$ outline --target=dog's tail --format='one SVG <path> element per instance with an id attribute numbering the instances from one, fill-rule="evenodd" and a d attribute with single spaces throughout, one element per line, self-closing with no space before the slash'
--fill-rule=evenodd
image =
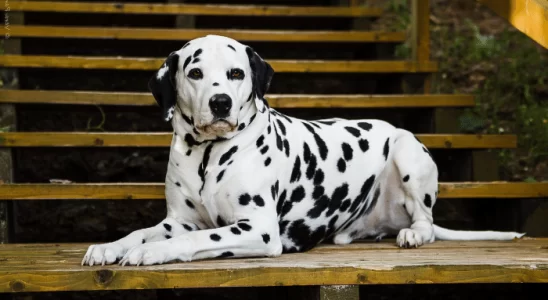
<path id="1" fill-rule="evenodd" d="M 439 240 L 458 241 L 485 240 L 510 240 L 523 237 L 525 233 L 510 232 L 494 231 L 475 231 L 455 230 L 447 229 L 433 224 L 435 239 Z"/>

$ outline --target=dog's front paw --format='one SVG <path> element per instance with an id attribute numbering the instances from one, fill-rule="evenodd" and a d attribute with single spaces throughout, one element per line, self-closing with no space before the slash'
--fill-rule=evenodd
<path id="1" fill-rule="evenodd" d="M 124 248 L 116 243 L 108 243 L 106 244 L 101 244 L 91 245 L 88 249 L 82 261 L 81 265 L 87 265 L 92 266 L 95 264 L 100 265 L 111 264 L 115 263 L 117 259 L 121 258 L 124 254 Z"/>
<path id="2" fill-rule="evenodd" d="M 408 228 L 400 230 L 400 231 L 397 237 L 396 242 L 399 247 L 404 248 L 413 248 L 411 247 L 417 248 L 423 244 L 423 240 L 421 235 L 420 234 L 420 233 L 415 230 Z"/>
<path id="3" fill-rule="evenodd" d="M 169 244 L 167 244 L 163 241 L 158 242 L 154 242 L 141 245 L 131 248 L 124 256 L 121 260 L 119 264 L 123 266 L 128 265 L 146 265 L 161 264 L 173 260 L 169 252 L 171 248 Z"/>

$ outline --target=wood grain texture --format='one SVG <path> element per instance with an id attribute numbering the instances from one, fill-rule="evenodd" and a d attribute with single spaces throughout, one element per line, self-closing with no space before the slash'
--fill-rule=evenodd
<path id="1" fill-rule="evenodd" d="M 186 41 L 211 34 L 226 36 L 239 41 L 284 42 L 378 42 L 403 42 L 406 38 L 405 32 L 356 31 L 309 31 L 279 30 L 253 30 L 199 29 L 170 29 L 136 28 L 96 27 L 80 27 L 72 26 L 68 27 L 54 26 L 10 26 L 10 36 L 25 38 L 31 37 L 50 38 L 74 38 L 97 39 L 134 40 L 167 40 Z"/>
<path id="2" fill-rule="evenodd" d="M 473 95 L 456 94 L 416 95 L 417 94 L 401 95 L 322 95 L 275 94 L 265 96 L 271 106 L 277 108 L 334 108 L 341 107 L 350 108 L 384 108 L 407 107 L 471 107 L 475 104 Z M 150 93 L 124 92 L 69 91 L 23 90 L 0 90 L 0 103 L 25 104 L 64 104 L 87 105 L 118 105 L 141 106 L 157 106 L 156 102 Z"/>
<path id="3" fill-rule="evenodd" d="M 342 7 L 302 6 L 226 5 L 205 5 L 171 4 L 131 3 L 101 2 L 103 3 L 91 2 L 32 1 L 10 1 L 10 7 L 12 11 L 43 12 L 82 13 L 151 14 L 182 15 L 236 16 L 271 16 L 294 17 L 300 16 L 305 17 L 377 17 L 381 15 L 383 11 L 379 8 L 365 7 Z"/>
<path id="4" fill-rule="evenodd" d="M 85 199 L 102 200 L 161 200 L 165 199 L 165 185 L 161 183 L 72 183 L 68 184 L 0 184 L 0 200 L 81 200 Z M 477 199 L 484 198 L 513 199 L 536 198 L 548 198 L 548 182 L 527 183 L 519 182 L 440 182 L 438 199 Z"/>
<path id="5" fill-rule="evenodd" d="M 164 265 L 132 267 L 108 266 L 79 266 L 88 244 L 22 244 L 0 245 L 0 292 L 19 292 L 138 289 L 268 286 L 336 285 L 394 284 L 471 283 L 548 283 L 548 239 L 524 239 L 512 241 L 453 242 L 439 241 L 414 249 L 398 249 L 393 240 L 377 243 L 363 241 L 344 246 L 322 245 L 304 253 L 286 254 L 273 258 L 215 259 L 184 263 L 172 263 Z"/>
<path id="6" fill-rule="evenodd" d="M 0 58 L 0 66 L 9 67 L 42 68 L 99 69 L 132 70 L 155 70 L 159 69 L 166 58 L 143 58 L 84 56 L 58 56 L 36 55 L 2 55 Z M 272 67 L 277 72 L 288 73 L 403 73 L 426 72 L 433 72 L 437 71 L 437 62 L 423 62 L 419 63 L 411 61 L 357 61 L 333 60 L 329 61 L 325 60 L 268 60 Z"/>
<path id="7" fill-rule="evenodd" d="M 164 132 L 49 132 L 0 132 L 0 147 L 167 147 L 171 144 L 172 133 Z M 429 149 L 480 149 L 503 148 L 515 148 L 517 143 L 516 136 L 507 134 L 503 135 L 441 134 L 416 134 L 417 138 L 426 145 Z"/>
<path id="8" fill-rule="evenodd" d="M 517 29 L 528 36 L 548 50 L 548 0 L 476 0 L 480 3 L 486 6 L 500 16 L 505 19 Z"/>

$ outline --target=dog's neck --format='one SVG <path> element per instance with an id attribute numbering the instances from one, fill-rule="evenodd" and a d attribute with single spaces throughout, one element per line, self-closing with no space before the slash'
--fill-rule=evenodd
<path id="1" fill-rule="evenodd" d="M 185 141 L 190 145 L 195 143 L 196 145 L 209 142 L 216 142 L 231 139 L 237 136 L 243 131 L 249 131 L 253 127 L 262 126 L 257 123 L 263 123 L 259 119 L 269 120 L 268 115 L 270 111 L 265 101 L 257 97 L 253 101 L 249 101 L 243 104 L 239 112 L 239 116 L 238 120 L 237 129 L 222 136 L 205 136 L 198 131 L 194 126 L 194 119 L 188 114 L 178 105 L 175 106 L 174 115 L 171 122 L 174 132 L 181 137 L 185 137 Z M 259 116 L 267 118 L 259 118 Z"/>

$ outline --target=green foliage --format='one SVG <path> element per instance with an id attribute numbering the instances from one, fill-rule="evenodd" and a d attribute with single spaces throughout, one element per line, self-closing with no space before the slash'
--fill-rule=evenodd
<path id="1" fill-rule="evenodd" d="M 438 92 L 461 92 L 454 87 L 468 87 L 464 92 L 475 94 L 477 105 L 472 109 L 466 109 L 460 120 L 461 131 L 468 133 L 510 133 L 518 135 L 518 150 L 500 150 L 499 155 L 505 174 L 516 178 L 516 173 L 525 173 L 522 177 L 527 175 L 527 171 L 546 160 L 548 156 L 548 97 L 548 62 L 546 50 L 539 47 L 525 35 L 518 31 L 506 30 L 496 36 L 483 35 L 474 23 L 466 19 L 464 30 L 459 31 L 442 28 L 433 37 L 439 47 L 440 77 L 437 87 Z"/>

